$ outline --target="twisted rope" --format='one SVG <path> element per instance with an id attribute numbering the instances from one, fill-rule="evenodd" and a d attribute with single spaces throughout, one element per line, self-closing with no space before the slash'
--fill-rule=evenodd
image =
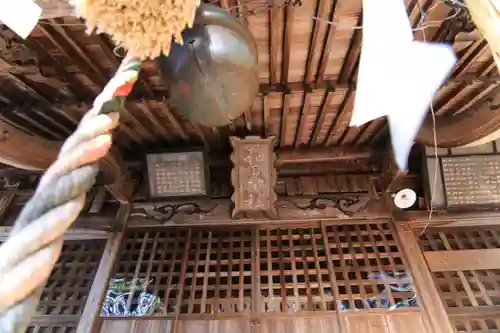
<path id="1" fill-rule="evenodd" d="M 43 287 L 60 255 L 63 242 L 63 234 L 77 218 L 83 207 L 87 191 L 93 186 L 98 170 L 97 161 L 108 153 L 112 143 L 111 132 L 118 124 L 119 114 L 115 108 L 123 103 L 137 78 L 140 67 L 140 60 L 128 55 L 122 62 L 117 72 L 94 102 L 93 108 L 85 114 L 76 130 L 64 143 L 56 160 L 43 175 L 33 196 L 25 206 L 15 222 L 8 239 L 0 247 L 0 333 L 24 333 L 27 326 L 36 309 Z"/>

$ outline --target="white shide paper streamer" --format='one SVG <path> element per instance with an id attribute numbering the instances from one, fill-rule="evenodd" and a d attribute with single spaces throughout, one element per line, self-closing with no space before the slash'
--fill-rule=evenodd
<path id="1" fill-rule="evenodd" d="M 359 126 L 369 121 L 382 116 L 388 116 L 392 144 L 397 164 L 400 169 L 406 169 L 409 153 L 434 94 L 446 78 L 456 61 L 456 57 L 451 47 L 441 44 L 425 43 L 414 41 L 411 26 L 406 11 L 403 0 L 385 0 L 381 1 L 363 0 L 363 37 L 355 100 L 350 126 Z"/>
<path id="2" fill-rule="evenodd" d="M 0 0 L 0 21 L 12 30 L 23 39 L 27 38 L 36 25 L 41 16 L 42 10 L 33 0 Z"/>

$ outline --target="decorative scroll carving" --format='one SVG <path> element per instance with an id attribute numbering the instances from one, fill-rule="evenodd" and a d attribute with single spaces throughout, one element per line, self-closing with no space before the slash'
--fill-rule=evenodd
<path id="1" fill-rule="evenodd" d="M 130 215 L 129 226 L 153 226 L 177 224 L 192 225 L 217 225 L 257 223 L 271 221 L 269 217 L 264 214 L 258 216 L 252 213 L 250 218 L 247 214 L 239 214 L 243 217 L 236 219 L 232 218 L 232 212 L 233 202 L 228 199 L 222 199 L 204 200 L 200 199 L 183 202 L 172 202 L 160 204 L 152 203 L 135 203 Z M 379 206 L 370 211 L 367 206 L 370 195 L 324 195 L 315 197 L 307 196 L 299 196 L 281 197 L 275 202 L 276 218 L 282 221 L 317 220 L 322 219 L 346 219 L 360 217 L 378 217 L 382 211 Z"/>
<path id="2" fill-rule="evenodd" d="M 140 204 L 134 207 L 134 208 L 130 215 L 131 218 L 138 218 L 148 220 L 154 220 L 162 223 L 171 221 L 174 223 L 181 223 L 187 220 L 187 216 L 192 217 L 188 220 L 199 220 L 201 221 L 211 216 L 215 213 L 220 214 L 229 213 L 229 209 L 221 211 L 221 209 L 217 209 L 220 205 L 216 202 L 211 203 L 195 201 L 188 201 L 190 202 L 174 203 L 168 203 L 157 205 Z"/>
<path id="3" fill-rule="evenodd" d="M 329 217 L 348 218 L 353 216 L 357 211 L 365 206 L 369 200 L 369 196 L 321 196 L 315 197 L 300 196 L 296 197 L 284 197 L 276 203 L 276 207 L 279 213 L 280 218 L 292 219 L 299 218 L 322 218 Z"/>
<path id="4" fill-rule="evenodd" d="M 294 206 L 303 211 L 312 211 L 316 210 L 320 211 L 325 210 L 337 210 L 348 217 L 352 216 L 354 212 L 350 212 L 349 208 L 359 203 L 360 203 L 360 197 L 340 197 L 336 198 L 320 197 L 315 197 L 317 198 L 305 199 L 309 202 L 305 205 L 297 203 L 296 201 L 301 201 L 300 199 L 296 200 L 289 200 Z"/>
<path id="5" fill-rule="evenodd" d="M 231 198 L 234 203 L 233 218 L 244 213 L 250 213 L 263 212 L 274 218 L 278 217 L 274 204 L 277 198 L 274 189 L 276 182 L 276 170 L 274 165 L 276 157 L 273 151 L 275 137 L 271 137 L 264 139 L 257 137 L 249 137 L 242 139 L 231 136 L 230 141 L 234 151 L 230 157 L 234 165 L 231 175 L 232 184 L 234 188 L 234 192 Z"/>

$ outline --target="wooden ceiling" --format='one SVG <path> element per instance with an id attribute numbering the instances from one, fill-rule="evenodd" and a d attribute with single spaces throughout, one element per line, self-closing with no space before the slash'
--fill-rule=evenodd
<path id="1" fill-rule="evenodd" d="M 150 61 L 144 64 L 141 77 L 122 113 L 121 124 L 115 136 L 117 146 L 127 153 L 158 142 L 171 147 L 197 145 L 215 148 L 228 147 L 228 136 L 256 134 L 265 136 L 276 135 L 279 147 L 366 146 L 382 142 L 388 136 L 384 118 L 356 128 L 348 128 L 355 94 L 355 84 L 359 59 L 362 30 L 349 27 L 362 25 L 361 12 L 362 0 L 340 0 L 276 1 L 272 6 L 266 1 L 225 0 L 219 2 L 248 25 L 255 38 L 259 50 L 260 92 L 247 112 L 226 127 L 207 128 L 181 118 L 169 105 L 166 85 L 161 81 L 154 62 Z M 86 35 L 83 23 L 77 17 L 66 17 L 42 20 L 26 41 L 21 41 L 5 27 L 0 28 L 0 118 L 34 135 L 61 142 L 74 128 L 76 124 L 117 68 L 120 61 L 110 40 L 104 35 Z M 416 38 L 430 40 L 451 42 L 460 59 L 454 72 L 435 98 L 435 109 L 439 117 L 465 111 L 479 98 L 492 91 L 499 83 L 492 57 L 485 41 L 474 34 L 457 34 L 456 25 L 458 16 L 450 18 L 453 9 L 437 0 L 421 0 L 422 10 L 428 14 L 421 20 L 421 12 L 418 1 L 406 1 L 413 27 L 426 27 L 415 32 Z M 325 22 L 334 21 L 334 25 Z"/>

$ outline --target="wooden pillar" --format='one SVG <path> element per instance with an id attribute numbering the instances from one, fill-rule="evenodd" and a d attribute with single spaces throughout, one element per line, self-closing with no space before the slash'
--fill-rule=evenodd
<path id="1" fill-rule="evenodd" d="M 260 292 L 260 287 L 261 283 L 260 278 L 260 239 L 259 232 L 258 228 L 252 228 L 252 252 L 251 256 L 252 266 L 252 284 L 251 295 L 252 301 L 250 323 L 251 328 L 250 333 L 256 333 L 260 332 L 261 310 L 261 303 L 263 298 Z"/>
<path id="2" fill-rule="evenodd" d="M 108 281 L 112 273 L 122 241 L 124 233 L 121 229 L 120 231 L 113 233 L 108 240 L 104 251 L 90 291 L 81 317 L 77 329 L 77 333 L 89 333 L 98 331 L 98 325 L 100 322 L 100 313 L 103 299 L 108 286 Z M 118 221 L 124 225 L 129 215 L 130 209 L 130 205 L 122 205 L 120 208 L 119 217 L 120 221 Z"/>
<path id="3" fill-rule="evenodd" d="M 380 175 L 377 179 L 378 184 L 382 192 L 390 193 L 396 191 L 402 180 L 407 174 L 407 170 L 400 170 L 396 162 L 393 150 L 391 145 L 389 144 L 386 150 L 387 153 L 383 161 L 381 170 Z"/>
<path id="4" fill-rule="evenodd" d="M 116 149 L 112 148 L 109 154 L 99 161 L 101 169 L 105 170 L 105 172 L 110 178 L 105 187 L 121 204 L 131 204 L 136 184 L 132 180 L 120 153 Z"/>
<path id="5" fill-rule="evenodd" d="M 410 268 L 414 286 L 419 301 L 429 320 L 431 326 L 434 333 L 453 333 L 455 332 L 451 324 L 426 262 L 415 235 L 411 228 L 406 224 L 397 224 L 396 228 L 402 250 L 405 255 Z"/>

